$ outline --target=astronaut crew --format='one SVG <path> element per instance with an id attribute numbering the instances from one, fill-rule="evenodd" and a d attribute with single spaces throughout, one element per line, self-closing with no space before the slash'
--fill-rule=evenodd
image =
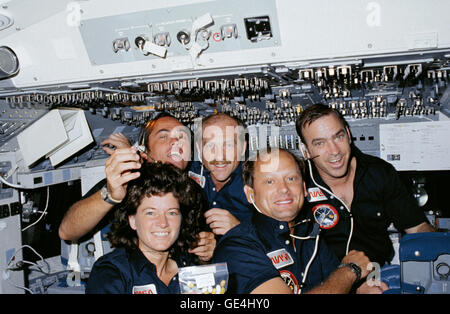
<path id="1" fill-rule="evenodd" d="M 333 250 L 339 258 L 330 252 L 320 238 L 316 236 L 319 232 L 313 223 L 296 225 L 294 234 L 299 238 L 293 238 L 287 233 L 288 238 L 279 249 L 275 249 L 275 244 L 269 245 L 274 239 L 265 237 L 272 232 L 257 234 L 260 240 L 268 246 L 258 254 L 270 263 L 273 270 L 264 272 L 269 280 L 247 285 L 233 272 L 234 267 L 229 266 L 230 274 L 229 290 L 241 293 L 259 292 L 270 293 L 280 293 L 314 291 L 321 293 L 336 292 L 346 293 L 351 289 L 354 283 L 368 274 L 369 258 L 361 251 L 366 252 L 366 247 L 355 245 L 359 252 L 350 250 L 346 238 L 344 255 L 337 250 Z M 234 263 L 235 254 L 225 253 L 234 247 L 235 253 L 242 253 L 240 246 L 233 246 L 232 235 L 248 227 L 247 236 L 254 235 L 253 246 L 258 248 L 255 232 L 277 225 L 270 216 L 262 217 L 260 213 L 255 214 L 254 221 L 246 211 L 251 207 L 250 203 L 258 204 L 251 199 L 257 197 L 254 189 L 252 194 L 245 190 L 242 179 L 242 161 L 237 159 L 242 157 L 242 143 L 237 140 L 227 142 L 225 137 L 220 138 L 202 137 L 201 147 L 203 166 L 198 164 L 191 168 L 191 177 L 204 188 L 209 183 L 206 193 L 210 202 L 209 216 L 205 212 L 205 218 L 211 232 L 203 232 L 199 238 L 198 247 L 191 251 L 199 255 L 205 261 L 210 261 L 216 243 L 211 234 L 220 239 L 212 261 L 225 261 L 230 265 L 236 264 L 241 269 L 242 263 Z M 139 168 L 139 161 L 129 157 L 138 155 L 125 140 L 116 141 L 110 136 L 109 144 L 117 148 L 106 163 L 107 185 L 107 196 L 120 201 L 123 197 L 124 186 L 136 176 L 136 172 L 130 170 Z M 95 215 L 87 212 L 92 209 L 92 203 L 75 204 L 66 215 L 60 228 L 60 238 L 71 240 L 76 239 L 90 230 L 114 207 L 102 197 L 96 197 Z M 304 210 L 290 222 L 286 221 L 278 225 L 277 232 L 290 230 L 290 224 L 300 218 L 310 222 L 317 221 L 323 230 L 337 226 L 342 219 L 336 209 L 337 204 L 327 206 L 314 206 L 314 212 Z M 150 147 L 154 133 L 149 133 L 147 143 L 147 156 L 141 154 L 141 158 L 151 161 L 158 160 L 174 164 L 182 163 L 185 168 L 184 156 L 188 149 L 175 156 L 169 152 L 158 155 L 158 146 Z M 222 188 L 230 198 L 235 198 L 235 204 L 243 204 L 231 208 L 233 203 L 221 199 L 220 208 L 216 210 L 213 192 L 219 193 Z M 322 189 L 314 194 L 314 187 L 309 187 L 308 193 L 303 189 L 302 198 L 308 194 L 311 202 L 325 200 Z M 333 167 L 342 166 L 351 159 L 346 155 L 346 159 L 339 153 L 332 163 Z M 230 121 L 229 126 L 237 126 L 232 117 L 223 117 L 211 122 L 225 128 L 224 121 Z M 207 160 L 206 152 L 221 148 L 223 152 Z M 177 137 L 167 136 L 161 141 L 170 142 L 170 147 L 176 147 Z M 243 263 L 250 269 L 254 269 L 252 265 L 263 263 L 254 259 Z M 333 133 L 332 138 L 326 137 L 325 142 L 334 142 L 341 135 Z M 411 227 L 413 232 L 422 228 L 414 229 L 418 220 L 401 226 Z M 373 292 L 380 292 L 387 288 L 379 284 Z M 355 224 L 352 236 L 357 237 L 359 225 Z M 234 145 L 233 154 L 226 154 L 226 150 Z M 380 262 L 389 260 L 386 256 L 375 260 Z M 281 266 L 296 267 L 294 272 Z M 297 202 L 297 212 L 304 205 Z M 289 282 L 291 288 L 283 282 L 282 278 Z M 113 178 L 123 178 L 113 183 Z M 315 156 L 307 156 L 315 162 Z M 343 266 L 338 267 L 340 259 Z M 308 277 L 300 276 L 306 272 Z M 279 156 L 284 156 L 286 152 L 282 152 Z M 342 243 L 338 246 L 342 252 Z M 335 284 L 338 277 L 340 284 Z M 344 282 L 341 277 L 349 279 Z M 353 249 L 353 238 L 350 244 Z M 122 158 L 117 157 L 122 152 Z M 421 222 L 418 227 L 424 227 Z M 251 270 L 250 275 L 256 274 Z M 225 208 L 230 204 L 230 209 Z M 284 286 L 280 285 L 280 279 Z"/>

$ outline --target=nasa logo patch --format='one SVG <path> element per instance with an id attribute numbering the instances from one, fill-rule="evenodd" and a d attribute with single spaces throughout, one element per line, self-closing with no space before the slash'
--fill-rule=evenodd
<path id="1" fill-rule="evenodd" d="M 132 294 L 157 294 L 157 290 L 155 284 L 150 284 L 146 285 L 138 286 L 133 286 L 132 290 Z"/>
<path id="2" fill-rule="evenodd" d="M 320 228 L 325 229 L 330 229 L 334 227 L 338 223 L 339 219 L 338 211 L 332 206 L 328 204 L 319 204 L 315 206 L 314 206 L 312 210 L 315 221 L 319 224 Z"/>
<path id="3" fill-rule="evenodd" d="M 191 171 L 189 171 L 188 174 L 188 176 L 192 179 L 203 188 L 204 188 L 205 184 L 205 177 L 195 173 Z"/>
<path id="4" fill-rule="evenodd" d="M 276 269 L 279 269 L 293 264 L 294 262 L 293 258 L 292 257 L 286 249 L 281 249 L 265 254 L 269 257 L 273 264 Z"/>
<path id="5" fill-rule="evenodd" d="M 328 199 L 321 189 L 316 187 L 314 187 L 308 189 L 307 198 L 308 202 L 312 202 L 323 201 Z"/>

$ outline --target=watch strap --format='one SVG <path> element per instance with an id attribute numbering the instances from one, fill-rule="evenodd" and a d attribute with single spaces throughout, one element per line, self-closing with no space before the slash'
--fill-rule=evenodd
<path id="1" fill-rule="evenodd" d="M 355 282 L 358 282 L 361 278 L 362 272 L 360 266 L 355 263 L 346 263 L 339 265 L 338 268 L 348 267 L 351 271 L 355 273 L 357 277 L 356 278 Z"/>
<path id="2" fill-rule="evenodd" d="M 107 187 L 106 183 L 102 188 L 101 195 L 103 200 L 108 203 L 112 205 L 116 205 L 122 202 L 111 197 L 109 192 L 107 188 Z"/>

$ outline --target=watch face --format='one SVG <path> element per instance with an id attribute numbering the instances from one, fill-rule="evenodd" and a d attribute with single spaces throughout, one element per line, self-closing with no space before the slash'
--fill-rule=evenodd
<path id="1" fill-rule="evenodd" d="M 101 192 L 101 197 L 104 199 L 106 199 L 108 195 L 108 193 L 106 185 L 102 187 Z"/>

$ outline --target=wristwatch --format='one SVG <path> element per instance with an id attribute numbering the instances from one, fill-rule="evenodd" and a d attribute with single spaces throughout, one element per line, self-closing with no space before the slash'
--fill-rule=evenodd
<path id="1" fill-rule="evenodd" d="M 121 203 L 121 201 L 116 200 L 111 197 L 107 188 L 107 184 L 105 184 L 102 188 L 100 192 L 102 199 L 106 202 L 112 205 L 115 205 Z"/>
<path id="2" fill-rule="evenodd" d="M 361 279 L 361 275 L 362 273 L 361 269 L 357 264 L 353 263 L 346 263 L 339 265 L 338 268 L 349 267 L 351 271 L 355 273 L 357 277 L 355 281 L 356 282 L 357 282 Z"/>

